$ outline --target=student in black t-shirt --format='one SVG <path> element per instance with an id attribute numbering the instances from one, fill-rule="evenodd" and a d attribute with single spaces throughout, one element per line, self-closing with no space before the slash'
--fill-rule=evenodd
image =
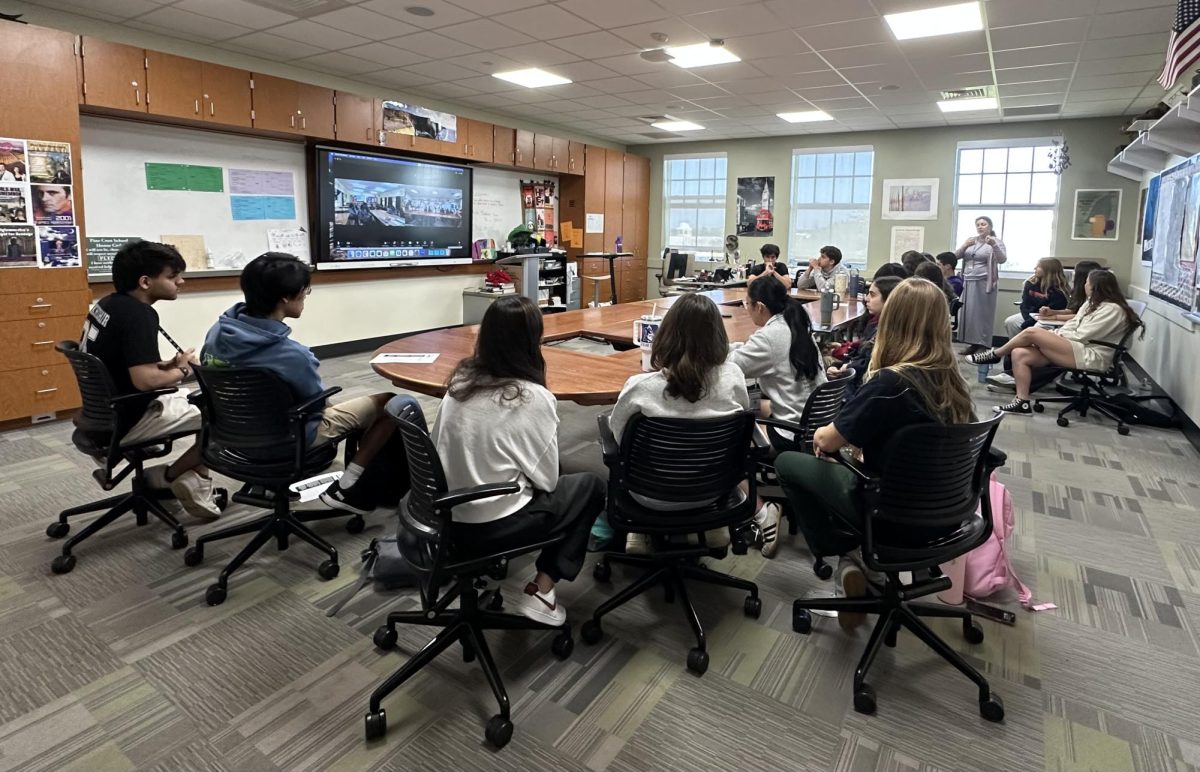
<path id="1" fill-rule="evenodd" d="M 866 469 L 877 472 L 885 462 L 886 443 L 897 431 L 910 425 L 935 422 L 953 424 L 974 421 L 972 399 L 959 372 L 951 341 L 949 321 L 941 289 L 924 279 L 906 279 L 890 295 L 881 313 L 877 336 L 865 382 L 832 423 L 818 430 L 814 437 L 814 456 L 789 451 L 776 457 L 776 471 L 794 512 L 800 514 L 799 526 L 813 551 L 826 555 L 839 554 L 848 556 L 839 562 L 839 579 L 848 598 L 866 594 L 866 579 L 860 563 L 852 554 L 858 542 L 837 537 L 832 526 L 839 519 L 861 529 L 863 522 L 857 477 L 844 467 L 820 456 L 832 455 L 848 445 L 859 449 Z M 864 621 L 863 614 L 841 613 L 838 620 L 845 630 L 851 629 Z"/>
<path id="2" fill-rule="evenodd" d="M 106 365 L 118 396 L 141 393 L 180 385 L 197 362 L 193 349 L 182 350 L 170 359 L 162 360 L 158 346 L 159 318 L 152 305 L 160 300 L 175 301 L 187 266 L 177 250 L 170 245 L 138 240 L 124 245 L 115 256 L 112 267 L 114 292 L 101 299 L 87 312 L 80 349 L 97 357 Z M 200 428 L 200 410 L 187 401 L 187 392 L 177 391 L 161 396 L 128 401 L 122 408 L 124 425 L 132 425 L 122 439 L 126 444 Z M 189 514 L 200 519 L 213 520 L 221 514 L 213 500 L 212 482 L 202 464 L 199 444 L 195 444 L 173 463 L 146 468 L 147 482 L 154 488 L 170 488 Z"/>
<path id="3" fill-rule="evenodd" d="M 777 264 L 781 249 L 775 244 L 767 243 L 759 249 L 764 262 L 749 269 L 747 276 L 747 285 L 751 284 L 759 277 L 768 274 L 774 275 L 784 285 L 785 289 L 791 289 L 792 281 L 788 275 L 786 265 L 781 266 Z"/>

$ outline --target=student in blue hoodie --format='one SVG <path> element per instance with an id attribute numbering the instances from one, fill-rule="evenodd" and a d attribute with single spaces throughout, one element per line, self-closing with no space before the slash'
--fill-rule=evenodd
<path id="1" fill-rule="evenodd" d="M 309 348 L 290 338 L 291 329 L 283 320 L 302 316 L 307 296 L 311 293 L 311 274 L 308 266 L 292 255 L 268 251 L 253 260 L 243 269 L 239 282 L 246 302 L 237 303 L 222 315 L 208 333 L 202 351 L 202 361 L 207 366 L 252 367 L 271 370 L 291 387 L 298 401 L 308 399 L 324 390 L 318 371 L 320 362 Z M 353 398 L 334 405 L 326 404 L 322 414 L 307 427 L 309 444 L 317 446 L 356 430 L 363 432 L 357 452 L 340 479 L 321 494 L 321 500 L 329 507 L 364 515 L 370 513 L 375 507 L 365 492 L 355 492 L 355 485 L 367 466 L 388 440 L 395 427 L 382 408 L 394 394 L 380 393 L 365 397 Z"/>

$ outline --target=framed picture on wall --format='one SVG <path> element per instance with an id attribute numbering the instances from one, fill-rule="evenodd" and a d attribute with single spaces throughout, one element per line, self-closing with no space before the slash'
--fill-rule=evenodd
<path id="1" fill-rule="evenodd" d="M 921 178 L 919 179 L 884 179 L 883 184 L 882 207 L 881 218 L 887 220 L 937 220 L 938 214 L 939 178 Z"/>
<path id="2" fill-rule="evenodd" d="M 1076 189 L 1075 194 L 1074 212 L 1072 222 L 1072 240 L 1117 240 L 1121 201 L 1121 189 Z"/>

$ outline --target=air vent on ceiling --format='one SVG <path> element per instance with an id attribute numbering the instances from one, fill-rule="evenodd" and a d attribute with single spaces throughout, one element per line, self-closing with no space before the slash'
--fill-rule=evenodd
<path id="1" fill-rule="evenodd" d="M 1062 110 L 1062 104 L 1047 104 L 1042 105 L 1022 107 L 1002 108 L 1002 115 L 1005 117 L 1024 117 L 1029 116 L 1052 115 L 1056 114 Z"/>
<path id="2" fill-rule="evenodd" d="M 982 87 L 941 91 L 941 100 L 972 99 L 990 97 L 996 96 L 992 86 L 984 86 Z"/>
<path id="3" fill-rule="evenodd" d="M 673 120 L 675 119 L 668 115 L 644 115 L 637 118 L 648 123 L 652 123 Z"/>
<path id="4" fill-rule="evenodd" d="M 350 4 L 345 0 L 246 0 L 252 4 L 304 18 L 346 7 Z"/>

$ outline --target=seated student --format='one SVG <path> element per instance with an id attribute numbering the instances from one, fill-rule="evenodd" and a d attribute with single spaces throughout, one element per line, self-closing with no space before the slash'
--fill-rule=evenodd
<path id="1" fill-rule="evenodd" d="M 940 267 L 946 281 L 952 289 L 957 297 L 961 297 L 963 290 L 963 282 L 961 277 L 956 274 L 958 259 L 957 255 L 953 252 L 943 252 L 938 254 L 936 260 Z"/>
<path id="2" fill-rule="evenodd" d="M 117 397 L 179 386 L 196 363 L 193 348 L 178 352 L 172 359 L 161 360 L 158 343 L 159 317 L 152 305 L 160 300 L 176 300 L 187 265 L 174 246 L 139 240 L 126 243 L 113 258 L 112 278 L 115 291 L 99 300 L 87 313 L 80 344 L 81 350 L 99 358 L 108 369 Z M 171 464 L 146 468 L 146 482 L 153 488 L 170 489 L 190 516 L 207 521 L 221 516 L 213 498 L 212 480 L 202 463 L 199 445 L 194 444 Z M 181 390 L 157 397 L 125 402 L 126 417 L 138 419 L 124 436 L 123 443 L 129 444 L 184 431 L 198 431 L 202 424 L 199 409 L 187 401 L 187 392 Z"/>
<path id="3" fill-rule="evenodd" d="M 1111 348 L 1088 343 L 1095 340 L 1116 344 L 1133 328 L 1142 326 L 1141 320 L 1127 304 L 1114 274 L 1107 270 L 1097 269 L 1090 272 L 1085 283 L 1087 301 L 1076 316 L 1056 331 L 1034 326 L 1021 331 L 1001 347 L 985 350 L 966 357 L 974 364 L 994 364 L 1011 353 L 1016 399 L 1005 405 L 995 407 L 995 411 L 1019 415 L 1031 415 L 1030 388 L 1033 368 L 1051 365 L 1062 367 L 1104 371 L 1111 365 L 1113 353 Z"/>
<path id="4" fill-rule="evenodd" d="M 909 278 L 910 274 L 900 263 L 888 262 L 878 267 L 871 281 L 886 277 L 895 277 L 899 279 Z"/>
<path id="5" fill-rule="evenodd" d="M 780 453 L 775 464 L 781 485 L 798 517 L 798 525 L 812 550 L 818 554 L 846 556 L 839 562 L 838 577 L 847 597 L 864 596 L 866 589 L 865 575 L 856 553 L 857 541 L 838 538 L 834 524 L 842 520 L 861 529 L 864 520 L 856 475 L 840 465 L 824 458 L 849 445 L 860 450 L 865 468 L 876 472 L 884 466 L 887 439 L 905 426 L 935 422 L 953 424 L 973 421 L 973 405 L 968 389 L 957 367 L 940 290 L 927 281 L 911 280 L 902 281 L 890 296 L 882 312 L 870 366 L 862 388 L 844 407 L 833 423 L 816 431 L 812 456 L 796 452 Z M 841 612 L 838 623 L 847 631 L 863 623 L 865 615 Z"/>
<path id="6" fill-rule="evenodd" d="M 880 316 L 892 291 L 902 283 L 902 279 L 892 276 L 885 276 L 873 281 L 868 291 L 865 305 L 869 314 L 864 332 L 856 347 L 852 347 L 844 363 L 838 366 L 830 366 L 827 371 L 828 378 L 840 377 L 853 367 L 855 371 L 854 381 L 847 390 L 847 400 L 851 397 L 863 381 L 871 358 Z"/>
<path id="7" fill-rule="evenodd" d="M 776 244 L 766 243 L 760 249 L 760 253 L 763 259 L 762 263 L 751 268 L 747 275 L 747 285 L 751 284 L 760 277 L 767 274 L 775 275 L 784 285 L 786 289 L 791 287 L 791 279 L 787 273 L 786 266 L 778 266 L 778 260 L 780 253 L 780 249 Z"/>
<path id="8" fill-rule="evenodd" d="M 933 262 L 926 261 L 918 265 L 914 273 L 914 277 L 925 279 L 942 289 L 944 295 L 945 295 L 948 308 L 957 298 L 953 290 L 946 281 L 941 269 L 939 265 Z"/>
<path id="9" fill-rule="evenodd" d="M 447 380 L 447 390 L 431 432 L 450 490 L 506 481 L 519 483 L 520 491 L 462 504 L 453 510 L 452 541 L 469 552 L 504 550 L 557 535 L 566 535 L 562 541 L 543 549 L 536 561 L 537 572 L 516 604 L 520 613 L 532 619 L 558 626 L 566 621 L 566 608 L 556 600 L 556 582 L 575 579 L 583 565 L 591 527 L 605 505 L 605 483 L 592 473 L 559 474 L 557 433 L 559 421 L 555 396 L 546 388 L 546 368 L 541 347 L 544 320 L 536 304 L 523 296 L 505 295 L 493 302 L 483 316 L 472 357 L 462 360 Z"/>
<path id="10" fill-rule="evenodd" d="M 1011 338 L 1023 329 L 1033 326 L 1037 321 L 1034 317 L 1043 307 L 1054 311 L 1066 309 L 1068 304 L 1067 289 L 1067 281 L 1061 262 L 1054 258 L 1043 258 L 1038 261 L 1034 273 L 1024 284 L 1018 313 L 1008 316 L 1004 322 L 1007 335 Z"/>
<path id="11" fill-rule="evenodd" d="M 1087 299 L 1085 287 L 1087 278 L 1091 271 L 1102 268 L 1099 263 L 1089 260 L 1080 260 L 1072 272 L 1072 290 L 1065 309 L 1053 309 L 1048 306 L 1044 306 L 1039 309 L 1037 321 L 1067 321 L 1073 318 Z"/>
<path id="12" fill-rule="evenodd" d="M 925 262 L 929 262 L 925 254 L 914 250 L 909 250 L 901 255 L 901 264 L 907 272 L 909 276 L 915 275 L 916 268 L 921 264 Z"/>
<path id="13" fill-rule="evenodd" d="M 756 378 L 765 398 L 760 404 L 761 414 L 798 424 L 811 391 L 826 381 L 819 350 L 814 340 L 808 313 L 800 302 L 790 299 L 782 282 L 764 279 L 749 287 L 747 308 L 751 319 L 759 328 L 743 343 L 734 343 L 727 360 L 739 368 L 746 378 Z M 778 549 L 779 506 L 765 503 L 757 501 L 756 516 L 763 533 L 762 555 L 773 559 Z M 768 426 L 767 435 L 776 450 L 794 449 L 792 433 Z"/>
<path id="14" fill-rule="evenodd" d="M 837 274 L 847 274 L 845 267 L 840 265 L 842 258 L 841 250 L 835 246 L 825 246 L 820 249 L 819 256 L 809 262 L 807 269 L 797 272 L 795 286 L 799 289 L 814 289 L 818 291 L 823 291 L 827 285 L 834 288 Z"/>
<path id="15" fill-rule="evenodd" d="M 718 306 L 705 295 L 689 294 L 681 297 L 670 307 L 653 341 L 651 361 L 655 371 L 631 376 L 626 382 L 610 415 L 609 424 L 614 437 L 619 441 L 628 422 L 634 416 L 706 419 L 719 417 L 749 409 L 750 405 L 744 374 L 730 359 L 728 339 Z M 647 535 L 631 533 L 627 536 L 626 552 L 643 553 L 650 547 Z M 708 546 L 723 546 L 728 543 L 728 529 L 721 529 L 723 535 L 714 533 L 707 541 Z"/>
<path id="16" fill-rule="evenodd" d="M 206 366 L 260 368 L 270 370 L 290 386 L 297 401 L 307 400 L 325 390 L 318 371 L 320 362 L 307 347 L 290 338 L 292 330 L 283 320 L 302 316 L 311 287 L 311 271 L 307 265 L 292 255 L 268 251 L 255 258 L 241 271 L 240 284 L 245 300 L 235 304 L 222 315 L 208 332 L 202 351 L 202 360 Z M 368 493 L 354 488 L 367 466 L 383 447 L 396 428 L 383 409 L 392 393 L 379 393 L 370 396 L 348 399 L 333 405 L 326 404 L 320 416 L 312 418 L 307 430 L 309 444 L 318 446 L 354 431 L 363 431 L 357 451 L 340 478 L 319 497 L 329 507 L 362 515 L 370 514 L 376 506 Z"/>

